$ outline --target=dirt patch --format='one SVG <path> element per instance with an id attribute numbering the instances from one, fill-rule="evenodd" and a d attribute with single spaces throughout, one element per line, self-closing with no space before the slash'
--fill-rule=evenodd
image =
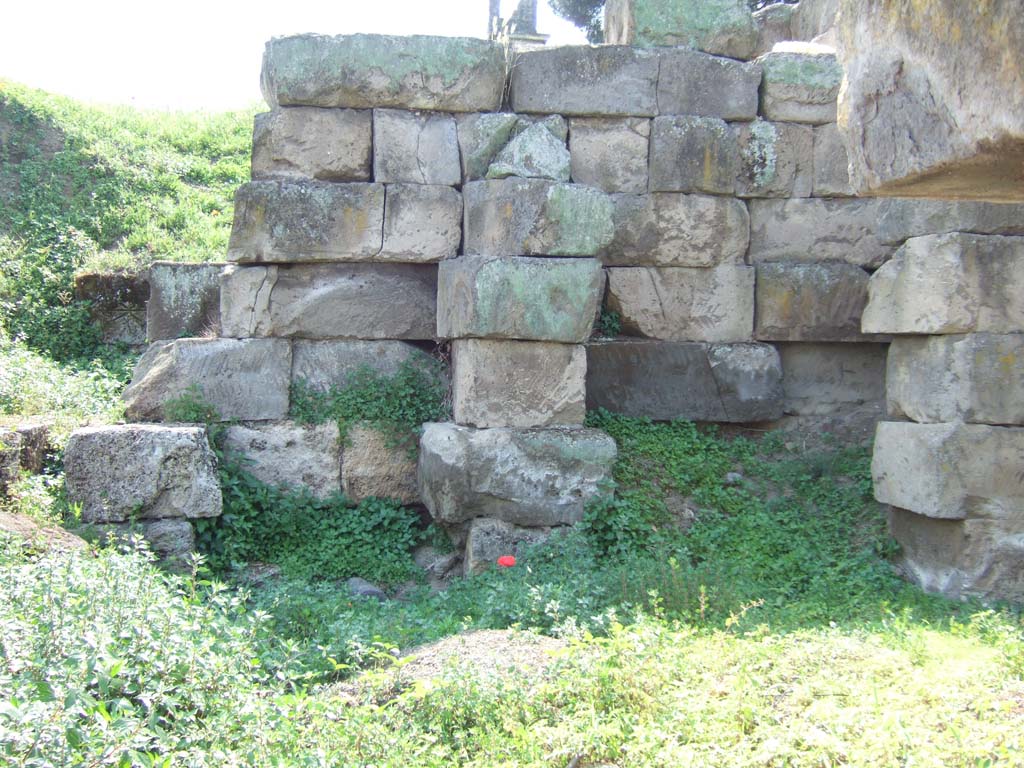
<path id="1" fill-rule="evenodd" d="M 5 532 L 23 540 L 28 547 L 42 551 L 54 550 L 63 551 L 87 549 L 88 545 L 86 541 L 64 529 L 56 526 L 42 526 L 30 518 L 23 515 L 12 514 L 0 511 L 0 532 Z"/>

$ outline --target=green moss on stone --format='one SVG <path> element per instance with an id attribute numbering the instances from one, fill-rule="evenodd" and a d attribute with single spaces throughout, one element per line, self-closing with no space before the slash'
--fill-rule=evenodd
<path id="1" fill-rule="evenodd" d="M 556 234 L 550 250 L 550 255 L 592 255 L 611 242 L 614 232 L 612 217 L 613 206 L 609 197 L 598 190 L 578 185 L 555 185 L 548 192 L 543 219 L 554 228 Z"/>
<path id="2" fill-rule="evenodd" d="M 745 166 L 750 171 L 752 179 L 757 186 L 765 186 L 775 179 L 777 168 L 777 157 L 776 144 L 778 140 L 778 134 L 773 124 L 763 120 L 757 120 L 751 125 L 749 139 L 742 152 Z"/>
<path id="3" fill-rule="evenodd" d="M 764 59 L 764 76 L 767 81 L 816 89 L 829 90 L 839 87 L 842 79 L 842 69 L 833 55 L 791 54 L 772 54 Z"/>
<path id="4" fill-rule="evenodd" d="M 672 45 L 683 45 L 700 49 L 709 38 L 732 33 L 746 34 L 752 30 L 752 16 L 744 0 L 633 0 L 633 17 L 636 33 L 635 44 L 643 46 Z"/>

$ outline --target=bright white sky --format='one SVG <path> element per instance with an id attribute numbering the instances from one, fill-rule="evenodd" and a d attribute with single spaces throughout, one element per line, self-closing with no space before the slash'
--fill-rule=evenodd
<path id="1" fill-rule="evenodd" d="M 141 107 L 224 110 L 260 102 L 259 75 L 264 42 L 274 36 L 308 32 L 331 34 L 357 33 L 423 34 L 486 37 L 488 0 L 277 0 L 273 2 L 226 0 L 6 0 L 0 24 L 0 77 L 92 102 L 129 104 Z M 538 31 L 552 35 L 550 44 L 585 44 L 583 33 L 552 14 L 545 1 L 540 0 Z M 515 0 L 502 0 L 503 16 L 516 6 Z"/>

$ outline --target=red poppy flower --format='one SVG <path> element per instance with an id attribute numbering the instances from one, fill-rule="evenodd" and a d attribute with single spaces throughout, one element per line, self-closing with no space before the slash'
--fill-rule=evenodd
<path id="1" fill-rule="evenodd" d="M 509 555 L 505 555 L 498 558 L 497 562 L 498 566 L 503 567 L 510 567 L 515 566 L 516 560 L 514 556 Z"/>

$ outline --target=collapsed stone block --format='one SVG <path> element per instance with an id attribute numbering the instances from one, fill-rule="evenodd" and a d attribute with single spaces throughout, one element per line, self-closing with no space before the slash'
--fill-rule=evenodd
<path id="1" fill-rule="evenodd" d="M 650 149 L 650 188 L 652 192 L 700 192 L 725 195 L 733 193 L 738 165 L 738 152 L 736 138 L 725 122 L 719 119 L 682 116 L 656 117 L 652 122 Z"/>
<path id="2" fill-rule="evenodd" d="M 371 180 L 372 112 L 368 110 L 330 109 L 311 107 L 287 107 L 255 115 L 252 160 L 252 179 L 257 180 L 278 177 L 290 177 L 343 182 Z"/>
<path id="3" fill-rule="evenodd" d="M 159 520 L 114 524 L 102 524 L 93 526 L 94 532 L 100 537 L 100 541 L 106 543 L 111 539 L 127 544 L 139 538 L 143 539 L 162 567 L 173 572 L 188 572 L 191 568 L 191 556 L 195 549 L 195 530 L 192 524 L 186 520 L 178 519 L 163 519 Z"/>
<path id="4" fill-rule="evenodd" d="M 370 497 L 393 499 L 404 505 L 421 504 L 417 481 L 417 462 L 414 445 L 392 444 L 388 436 L 367 425 L 353 425 L 346 436 L 341 469 L 343 493 L 351 500 L 358 502 Z"/>
<path id="5" fill-rule="evenodd" d="M 22 437 L 16 430 L 0 429 L 0 495 L 4 494 L 18 479 L 21 471 L 21 458 Z"/>
<path id="6" fill-rule="evenodd" d="M 566 120 L 558 115 L 538 116 L 504 113 L 481 113 L 456 116 L 457 130 L 462 167 L 463 181 L 481 180 L 487 177 L 489 170 L 510 143 L 537 124 L 543 125 L 555 140 L 563 146 L 568 138 L 568 130 Z"/>
<path id="7" fill-rule="evenodd" d="M 122 395 L 126 405 L 126 418 L 131 421 L 161 421 L 165 419 L 165 404 L 184 395 L 194 386 L 198 388 L 204 401 L 214 408 L 222 419 L 251 421 L 284 419 L 288 411 L 291 362 L 291 346 L 289 341 L 280 339 L 221 339 L 184 339 L 154 343 L 141 358 L 134 371 L 132 381 Z"/>
<path id="8" fill-rule="evenodd" d="M 81 506 L 82 523 L 103 523 L 170 518 L 205 518 L 219 516 L 223 510 L 215 455 L 208 444 L 206 428 L 191 426 L 130 425 L 79 428 L 70 435 L 64 458 L 65 480 L 69 500 Z"/>
<path id="9" fill-rule="evenodd" d="M 444 379 L 446 375 L 436 359 L 429 354 L 410 343 L 396 340 L 349 340 L 345 339 L 319 340 L 296 339 L 293 343 L 291 378 L 293 386 L 300 382 L 307 387 L 323 392 L 333 387 L 344 387 L 354 373 L 362 368 L 367 368 L 384 375 L 394 375 L 405 364 L 411 364 Z"/>
<path id="10" fill-rule="evenodd" d="M 663 115 L 686 115 L 733 120 L 754 120 L 758 111 L 758 91 L 762 75 L 760 65 L 711 55 L 694 50 L 679 48 L 659 52 L 660 68 L 657 93 L 658 112 Z"/>
<path id="11" fill-rule="evenodd" d="M 877 234 L 882 243 L 900 245 L 911 237 L 958 232 L 988 235 L 1024 236 L 1024 205 L 965 201 L 882 199 L 879 203 Z"/>
<path id="12" fill-rule="evenodd" d="M 837 262 L 810 264 L 784 263 L 761 263 L 757 265 L 755 338 L 767 341 L 859 341 L 865 338 L 860 332 L 862 314 L 867 301 L 869 276 L 865 271 L 854 265 Z"/>
<path id="13" fill-rule="evenodd" d="M 220 275 L 224 265 L 219 263 L 197 263 L 155 262 L 149 268 L 150 295 L 146 307 L 147 340 L 151 342 L 161 340 L 218 333 L 220 324 Z"/>
<path id="14" fill-rule="evenodd" d="M 517 556 L 521 547 L 538 544 L 550 537 L 550 528 L 522 528 L 494 518 L 476 518 L 470 522 L 466 545 L 466 573 L 479 573 L 495 565 L 500 557 L 508 555 Z"/>
<path id="15" fill-rule="evenodd" d="M 570 146 L 572 178 L 575 183 L 596 187 L 606 192 L 626 192 L 639 193 L 646 192 L 648 187 L 648 153 L 650 130 L 650 120 L 643 118 L 575 118 L 570 121 Z"/>
<path id="16" fill-rule="evenodd" d="M 0 476 L 0 486 L 4 483 L 3 477 L 7 477 L 7 482 L 15 480 L 21 469 L 32 474 L 39 474 L 43 472 L 47 451 L 51 449 L 50 437 L 53 424 L 49 419 L 39 420 L 32 418 L 25 420 L 13 420 L 0 418 L 0 447 Z M 7 467 L 7 475 L 2 467 Z"/>
<path id="17" fill-rule="evenodd" d="M 854 195 L 854 191 L 850 183 L 847 152 L 835 123 L 814 126 L 813 155 L 813 196 L 818 197 L 842 197 Z"/>
<path id="18" fill-rule="evenodd" d="M 749 58 L 755 47 L 757 36 L 749 6 L 742 0 L 609 0 L 605 8 L 605 38 L 607 43 L 642 46 L 682 46 L 738 59 Z"/>
<path id="19" fill-rule="evenodd" d="M 833 54 L 822 54 L 771 52 L 757 59 L 763 69 L 761 100 L 761 114 L 770 120 L 817 124 L 832 123 L 836 122 L 836 102 L 843 75 L 842 69 Z"/>
<path id="20" fill-rule="evenodd" d="M 361 108 L 386 107 L 454 112 L 494 111 L 499 108 L 504 90 L 506 72 L 504 51 L 501 44 L 472 38 L 417 36 L 408 37 L 364 34 L 330 36 L 307 34 L 272 39 L 266 44 L 261 79 L 263 96 L 271 106 L 295 105 Z"/>
<path id="21" fill-rule="evenodd" d="M 533 429 L 475 429 L 448 423 L 426 424 L 421 438 L 418 472 L 420 490 L 424 502 L 435 520 L 446 525 L 461 523 L 477 517 L 492 517 L 518 526 L 547 526 L 572 524 L 581 521 L 585 504 L 599 494 L 610 478 L 617 450 L 614 440 L 599 430 L 576 427 Z"/>
<path id="22" fill-rule="evenodd" d="M 383 246 L 374 261 L 425 263 L 440 261 L 456 255 L 461 241 L 463 205 L 462 196 L 457 190 L 447 186 L 416 184 L 388 184 L 386 188 L 383 229 Z"/>
<path id="23" fill-rule="evenodd" d="M 379 183 L 395 183 L 456 185 L 461 182 L 461 172 L 456 124 L 452 116 L 387 109 L 374 109 L 373 114 L 373 160 L 374 180 Z"/>
<path id="24" fill-rule="evenodd" d="M 757 37 L 753 55 L 760 56 L 771 51 L 777 43 L 802 39 L 794 35 L 795 6 L 782 3 L 774 3 L 758 10 L 753 13 L 753 21 Z"/>
<path id="25" fill-rule="evenodd" d="M 762 120 L 732 125 L 739 151 L 738 172 L 735 183 L 736 195 L 740 197 L 808 197 L 811 193 L 812 179 L 813 129 L 809 126 L 790 123 L 777 123 Z"/>
<path id="26" fill-rule="evenodd" d="M 262 482 L 274 486 L 302 486 L 318 497 L 325 497 L 339 492 L 342 460 L 337 423 L 331 422 L 315 425 L 308 425 L 291 422 L 264 423 L 232 424 L 225 429 L 224 449 L 227 456 L 242 461 L 242 467 Z"/>
<path id="27" fill-rule="evenodd" d="M 783 343 L 777 345 L 781 359 L 783 375 L 784 410 L 788 414 L 803 416 L 820 416 L 860 409 L 879 416 L 883 413 L 886 391 L 886 361 L 887 345 L 880 343 Z"/>
<path id="28" fill-rule="evenodd" d="M 538 122 L 524 129 L 507 143 L 489 166 L 486 175 L 487 179 L 499 179 L 512 177 L 548 179 L 567 183 L 570 179 L 570 170 L 571 158 L 563 137 L 559 138 L 544 123 Z"/>
<path id="29" fill-rule="evenodd" d="M 144 346 L 146 337 L 146 321 L 145 304 L 150 290 L 146 273 L 116 272 L 93 272 L 75 275 L 74 295 L 76 299 L 89 302 L 88 308 L 90 319 L 99 328 L 101 341 L 108 344 L 125 344 L 135 347 Z"/>

